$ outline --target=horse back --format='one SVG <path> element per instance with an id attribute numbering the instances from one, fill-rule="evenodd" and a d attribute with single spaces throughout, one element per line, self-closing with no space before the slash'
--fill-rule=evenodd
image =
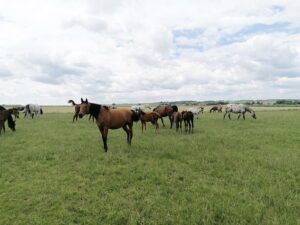
<path id="1" fill-rule="evenodd" d="M 125 124 L 132 123 L 132 112 L 130 111 L 132 110 L 119 108 L 120 109 L 103 109 L 102 108 L 101 113 L 99 113 L 97 122 L 99 126 L 105 126 L 111 129 L 117 129 L 125 125 Z"/>

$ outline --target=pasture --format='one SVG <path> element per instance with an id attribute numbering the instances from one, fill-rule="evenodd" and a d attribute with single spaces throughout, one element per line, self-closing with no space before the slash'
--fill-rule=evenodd
<path id="1" fill-rule="evenodd" d="M 177 133 L 169 128 L 169 121 L 165 118 L 166 128 L 162 128 L 161 121 L 159 134 L 155 134 L 153 125 L 147 124 L 147 132 L 141 133 L 141 123 L 134 124 L 132 146 L 127 146 L 125 133 L 122 129 L 109 131 L 108 141 L 109 147 L 108 153 L 104 152 L 98 128 L 86 117 L 72 124 L 73 107 L 46 107 L 44 111 L 44 115 L 37 119 L 17 119 L 16 133 L 12 133 L 8 128 L 0 138 L 0 224 L 106 224 L 226 224 L 230 225 L 237 224 L 300 224 L 300 110 L 257 110 L 258 120 L 253 120 L 247 113 L 245 121 L 236 121 L 237 115 L 232 115 L 232 121 L 222 119 L 223 114 L 216 113 L 200 115 L 200 119 L 195 119 L 194 134 Z"/>

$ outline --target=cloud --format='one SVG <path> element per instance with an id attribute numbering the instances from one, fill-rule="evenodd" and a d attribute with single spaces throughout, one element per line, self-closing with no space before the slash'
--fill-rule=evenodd
<path id="1" fill-rule="evenodd" d="M 195 100 L 251 98 L 300 98 L 298 89 L 300 72 L 300 18 L 299 13 L 300 3 L 289 0 L 283 3 L 273 0 L 248 0 L 242 4 L 238 0 L 222 1 L 202 1 L 190 0 L 182 2 L 150 0 L 142 1 L 131 0 L 127 1 L 110 0 L 100 1 L 46 1 L 42 3 L 30 0 L 25 3 L 12 6 L 12 2 L 4 2 L 0 10 L 0 89 L 7 93 L 2 100 L 7 103 L 34 102 L 44 104 L 65 104 L 67 99 L 85 97 L 100 103 L 125 102 L 146 102 L 190 99 Z"/>

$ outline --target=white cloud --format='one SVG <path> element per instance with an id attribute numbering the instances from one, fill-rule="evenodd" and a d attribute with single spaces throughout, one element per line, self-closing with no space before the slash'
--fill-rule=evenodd
<path id="1" fill-rule="evenodd" d="M 241 2 L 236 0 L 222 2 L 214 0 L 200 2 L 195 0 L 175 2 L 170 0 L 160 1 L 142 1 L 134 0 L 126 1 L 110 0 L 94 1 L 25 1 L 0 1 L 0 89 L 2 94 L 1 103 L 24 103 L 33 102 L 44 104 L 65 104 L 68 99 L 79 99 L 83 96 L 100 103 L 125 102 L 145 102 L 192 99 L 196 100 L 252 98 L 300 98 L 298 88 L 300 84 L 300 28 L 299 3 L 295 1 L 264 0 L 246 1 Z"/>

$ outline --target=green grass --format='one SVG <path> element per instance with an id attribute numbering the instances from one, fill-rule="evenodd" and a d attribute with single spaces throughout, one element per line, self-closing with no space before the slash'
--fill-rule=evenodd
<path id="1" fill-rule="evenodd" d="M 154 128 L 148 124 L 148 130 L 142 135 L 139 124 L 134 124 L 134 134 L 132 146 L 127 146 L 125 133 L 122 129 L 109 131 L 108 142 L 109 152 L 104 153 L 97 126 L 85 119 L 72 123 L 72 113 L 47 113 L 38 119 L 21 119 L 17 121 L 17 132 L 13 133 L 9 130 L 0 137 L 0 224 L 106 224 L 237 224 L 274 224 L 283 225 L 300 223 L 300 115 L 299 110 L 257 112 L 258 120 L 253 120 L 247 115 L 246 121 L 228 120 L 222 120 L 222 115 L 205 113 L 203 117 L 196 121 L 194 134 L 177 133 L 169 128 L 160 129 L 160 133 L 155 135 Z"/>

